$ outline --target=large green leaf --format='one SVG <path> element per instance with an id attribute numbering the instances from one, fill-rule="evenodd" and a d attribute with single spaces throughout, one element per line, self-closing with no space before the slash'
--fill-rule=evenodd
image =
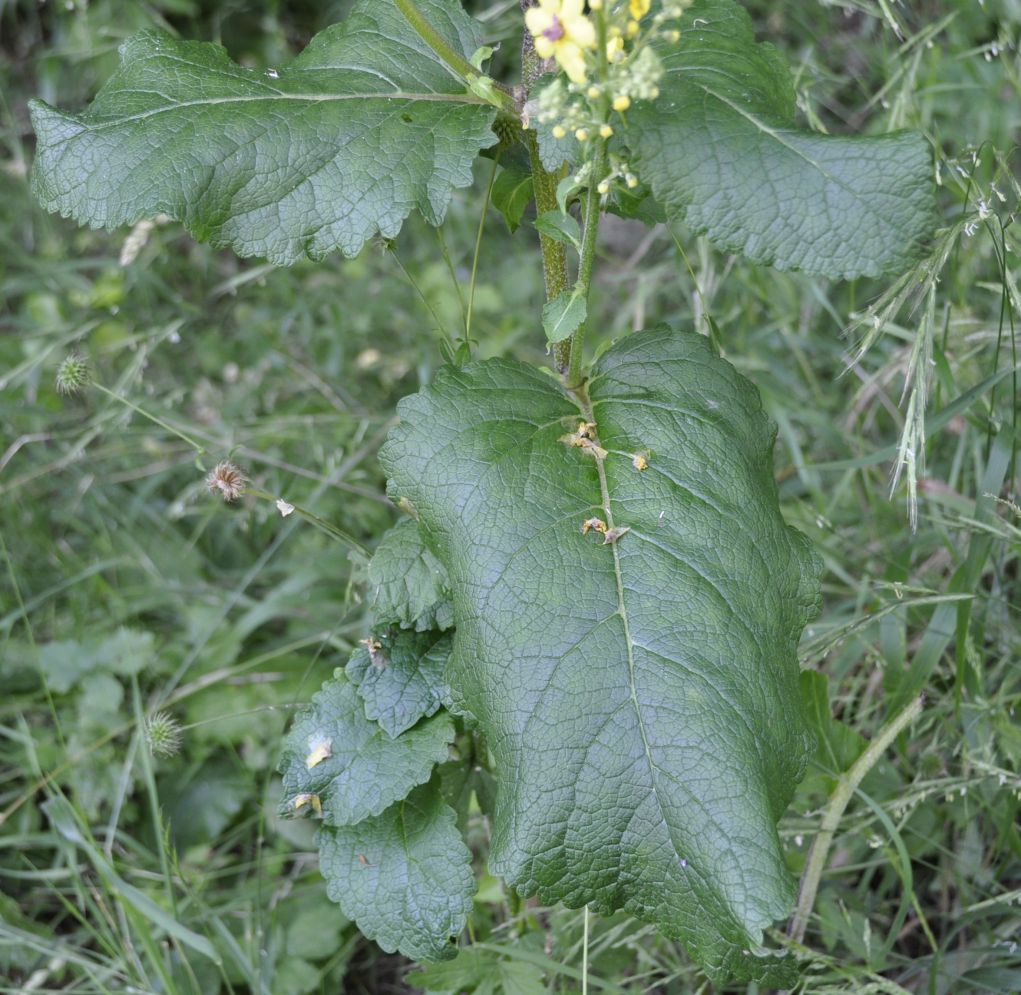
<path id="1" fill-rule="evenodd" d="M 145 31 L 121 46 L 121 66 L 82 115 L 67 115 L 39 101 L 32 104 L 32 120 L 39 139 L 32 188 L 45 208 L 94 227 L 111 227 L 164 213 L 182 221 L 195 235 L 246 256 L 262 255 L 277 263 L 291 263 L 305 255 L 318 259 L 336 249 L 353 256 L 375 232 L 392 238 L 414 207 L 435 225 L 442 220 L 453 189 L 471 183 L 471 165 L 479 150 L 497 141 L 490 128 L 496 110 L 471 94 L 411 28 L 391 0 L 359 0 L 347 20 L 318 34 L 300 56 L 283 69 L 260 72 L 236 65 L 219 45 L 180 41 L 163 32 Z M 419 0 L 422 13 L 454 47 L 469 56 L 481 45 L 480 31 L 455 0 Z"/>
<path id="2" fill-rule="evenodd" d="M 920 255 L 936 221 L 930 150 L 920 134 L 901 132 L 871 137 L 832 137 L 795 128 L 795 95 L 788 67 L 772 45 L 756 44 L 749 15 L 733 0 L 697 0 L 682 17 L 680 44 L 659 49 L 666 71 L 659 100 L 634 107 L 628 114 L 627 134 L 634 151 L 633 166 L 671 216 L 682 220 L 726 249 L 781 269 L 798 269 L 834 277 L 872 276 L 902 270 Z"/>
<path id="3" fill-rule="evenodd" d="M 282 811 L 293 813 L 320 806 L 327 825 L 350 825 L 379 814 L 414 787 L 428 780 L 435 764 L 447 758 L 454 733 L 452 723 L 446 712 L 435 715 L 395 739 L 366 717 L 363 704 L 354 685 L 338 670 L 334 680 L 328 681 L 313 698 L 311 707 L 299 717 L 284 741 L 280 770 L 283 776 Z"/>
<path id="4" fill-rule="evenodd" d="M 389 952 L 397 950 L 414 960 L 433 961 L 455 956 L 457 950 L 449 941 L 463 930 L 475 888 L 470 853 L 456 828 L 454 816 L 435 780 L 387 809 L 382 815 L 348 827 L 323 827 L 318 837 L 322 873 L 327 882 L 327 893 L 358 926 L 361 932 Z"/>
<path id="5" fill-rule="evenodd" d="M 498 790 L 491 866 L 524 893 L 608 912 L 621 907 L 657 924 L 719 976 L 732 971 L 768 979 L 780 974 L 759 948 L 764 927 L 787 914 L 794 894 L 775 826 L 804 768 L 811 742 L 802 714 L 795 645 L 817 599 L 817 563 L 804 537 L 783 523 L 770 460 L 775 432 L 752 385 L 712 353 L 705 338 L 660 327 L 628 337 L 600 358 L 585 394 L 575 398 L 533 366 L 499 359 L 441 371 L 434 385 L 400 403 L 401 420 L 381 453 L 395 495 L 411 498 L 427 539 L 449 569 L 457 630 L 448 674 L 453 693 L 480 722 L 497 762 Z M 602 518 L 611 532 L 581 531 L 588 518 Z"/>

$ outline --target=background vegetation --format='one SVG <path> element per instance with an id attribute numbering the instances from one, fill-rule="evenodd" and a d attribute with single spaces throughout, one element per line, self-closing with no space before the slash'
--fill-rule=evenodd
<path id="1" fill-rule="evenodd" d="M 534 233 L 526 223 L 513 240 L 497 211 L 489 210 L 472 283 L 481 207 L 493 167 L 482 161 L 474 190 L 461 191 L 440 233 L 412 219 L 397 244 L 284 271 L 198 246 L 174 224 L 154 228 L 131 262 L 120 262 L 127 234 L 81 231 L 33 208 L 26 187 L 33 146 L 24 101 L 35 94 L 66 107 L 82 106 L 115 65 L 117 43 L 145 25 L 223 42 L 242 62 L 272 68 L 343 13 L 344 3 L 69 0 L 0 2 L 0 734 L 0 991 L 263 993 L 465 991 L 522 993 L 579 991 L 583 914 L 521 902 L 487 877 L 476 899 L 468 955 L 422 974 L 364 941 L 326 898 L 314 859 L 313 822 L 278 819 L 278 741 L 291 716 L 365 633 L 364 556 L 307 521 L 255 496 L 228 508 L 205 493 L 202 470 L 232 454 L 262 490 L 308 508 L 370 547 L 396 517 L 374 457 L 400 397 L 426 382 L 467 323 L 476 353 L 542 360 L 541 279 Z M 797 873 L 836 775 L 905 699 L 905 673 L 925 683 L 925 712 L 862 784 L 841 823 L 806 940 L 804 992 L 1021 992 L 1021 838 L 1018 833 L 1021 671 L 1021 509 L 1017 506 L 1019 245 L 1017 227 L 1021 85 L 1019 0 L 751 2 L 761 33 L 781 46 L 797 69 L 801 109 L 814 126 L 834 131 L 920 127 L 935 147 L 945 228 L 934 256 L 899 284 L 835 283 L 758 268 L 726 256 L 682 230 L 607 223 L 594 302 L 606 340 L 660 320 L 703 329 L 760 388 L 779 429 L 776 466 L 786 516 L 811 536 L 825 557 L 825 610 L 805 634 L 802 666 L 822 676 L 805 677 L 825 731 L 817 762 L 780 827 Z M 677 945 L 625 916 L 589 922 L 589 984 L 593 992 L 709 992 Z M 512 69 L 521 26 L 517 0 L 480 0 L 470 5 L 499 44 L 497 71 Z M 53 385 L 56 365 L 74 349 L 87 353 L 101 388 L 62 398 Z M 161 711 L 180 729 L 177 749 L 150 722 Z M 471 830 L 481 865 L 488 833 L 481 816 Z M 909 527 L 911 483 L 917 480 L 917 531 Z M 890 497 L 891 469 L 906 464 Z"/>

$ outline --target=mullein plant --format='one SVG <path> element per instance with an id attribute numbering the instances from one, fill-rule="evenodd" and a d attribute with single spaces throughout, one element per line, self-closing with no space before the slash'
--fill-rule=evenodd
<path id="1" fill-rule="evenodd" d="M 404 400 L 380 458 L 400 521 L 366 554 L 371 627 L 297 720 L 283 744 L 281 813 L 319 820 L 318 848 L 329 895 L 381 947 L 427 962 L 453 956 L 469 918 L 479 862 L 521 896 L 609 914 L 624 909 L 680 941 L 711 977 L 790 987 L 800 970 L 792 952 L 766 946 L 767 931 L 797 904 L 796 924 L 809 916 L 827 851 L 818 848 L 797 889 L 776 828 L 814 749 L 814 715 L 802 699 L 797 640 L 820 603 L 820 558 L 781 516 L 771 457 L 776 433 L 755 387 L 693 330 L 657 324 L 585 353 L 601 322 L 589 309 L 602 214 L 630 202 L 634 216 L 676 222 L 753 261 L 838 279 L 901 273 L 928 253 L 935 219 L 930 147 L 909 131 L 864 137 L 822 135 L 799 127 L 792 78 L 777 49 L 757 43 L 751 19 L 735 0 L 538 1 L 523 14 L 522 85 L 511 90 L 487 75 L 484 30 L 453 0 L 356 0 L 346 20 L 321 32 L 291 64 L 259 71 L 234 64 L 222 48 L 147 31 L 123 43 L 120 68 L 81 115 L 32 104 L 38 141 L 32 188 L 45 207 L 99 228 L 168 216 L 214 244 L 279 264 L 359 252 L 371 238 L 394 239 L 412 209 L 439 226 L 456 189 L 469 186 L 480 153 L 525 176 L 515 187 L 533 195 L 547 301 L 536 315 L 536 336 L 549 347 L 552 371 L 511 358 L 473 361 L 469 331 L 431 384 Z M 306 509 L 256 489 L 229 460 L 212 470 L 207 485 L 227 502 L 247 494 L 355 544 Z M 490 821 L 491 845 L 473 854 L 460 830 L 477 810 Z M 88 370 L 69 360 L 59 378 L 68 388 L 88 382 Z M 915 702 L 891 728 L 900 733 L 921 707 Z M 909 677 L 897 691 L 904 702 L 919 690 Z"/>

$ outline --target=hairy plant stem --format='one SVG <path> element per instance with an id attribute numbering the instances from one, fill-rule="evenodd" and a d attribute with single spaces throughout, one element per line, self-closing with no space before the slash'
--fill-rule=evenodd
<path id="1" fill-rule="evenodd" d="M 601 211 L 601 197 L 597 187 L 606 170 L 607 152 L 605 140 L 600 140 L 592 165 L 592 172 L 584 209 L 583 233 L 578 278 L 576 284 L 576 293 L 584 299 L 587 306 L 595 260 Z M 569 367 L 566 374 L 568 387 L 574 389 L 581 384 L 584 340 L 588 319 L 586 319 L 569 339 Z"/>
<path id="2" fill-rule="evenodd" d="M 545 292 L 547 302 L 567 290 L 569 285 L 566 245 L 540 233 L 539 237 L 544 277 Z M 556 195 L 559 176 L 546 170 L 539 155 L 537 137 L 532 129 L 525 133 L 531 162 L 533 186 L 537 215 L 559 210 Z M 571 344 L 570 340 L 554 345 L 554 363 L 558 372 L 566 376 L 571 362 Z"/>
<path id="3" fill-rule="evenodd" d="M 530 129 L 523 132 L 529 153 L 537 215 L 560 209 L 556 197 L 557 187 L 562 177 L 560 171 L 553 173 L 546 170 L 540 157 L 537 137 L 534 130 Z M 567 290 L 569 285 L 566 246 L 540 233 L 539 237 L 547 302 Z M 543 74 L 543 63 L 536 52 L 530 32 L 525 29 L 522 46 L 522 73 L 526 95 L 530 93 L 536 82 Z M 571 349 L 570 340 L 554 345 L 554 366 L 560 374 L 567 375 L 571 360 Z M 535 4 L 531 0 L 521 0 L 522 12 Z"/>
<path id="4" fill-rule="evenodd" d="M 419 10 L 414 0 L 395 0 L 395 4 L 412 27 L 440 59 L 459 77 L 474 89 L 476 82 L 489 78 L 473 65 L 451 46 Z M 491 80 L 490 92 L 494 103 L 503 110 L 516 114 L 517 110 L 515 102 L 511 94 Z"/>
<path id="5" fill-rule="evenodd" d="M 880 759 L 891 744 L 921 712 L 925 698 L 921 696 L 915 699 L 881 730 L 849 770 L 842 774 L 824 812 L 819 831 L 813 842 L 801 880 L 797 906 L 788 928 L 788 936 L 799 945 L 803 941 L 831 844 L 847 806 L 862 780 Z"/>
<path id="6" fill-rule="evenodd" d="M 587 310 L 598 239 L 598 232 L 601 213 L 601 195 L 598 188 L 607 170 L 608 150 L 608 140 L 601 136 L 596 140 L 591 160 L 583 222 L 584 226 L 578 276 L 574 292 L 585 301 Z M 599 54 L 599 74 L 603 87 L 603 93 L 599 100 L 600 119 L 604 123 L 608 123 L 610 112 L 610 102 L 606 89 L 609 79 L 609 65 L 607 51 L 607 31 L 605 10 L 593 11 L 597 34 L 597 50 Z M 573 390 L 581 384 L 584 342 L 588 321 L 588 316 L 569 339 L 569 366 L 566 377 L 568 387 Z"/>

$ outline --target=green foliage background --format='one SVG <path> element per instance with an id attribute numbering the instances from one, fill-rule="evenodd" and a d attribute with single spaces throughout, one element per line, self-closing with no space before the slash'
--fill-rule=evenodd
<path id="1" fill-rule="evenodd" d="M 583 914 L 525 904 L 485 877 L 471 915 L 472 951 L 422 974 L 364 941 L 327 898 L 314 861 L 312 821 L 279 819 L 278 742 L 290 718 L 366 633 L 365 559 L 308 524 L 254 498 L 229 508 L 208 498 L 194 452 L 168 426 L 201 443 L 204 467 L 231 453 L 263 490 L 307 507 L 370 546 L 395 519 L 375 456 L 400 398 L 431 379 L 448 339 L 462 335 L 482 200 L 492 167 L 481 161 L 473 190 L 459 191 L 440 235 L 413 217 L 396 245 L 283 270 L 197 245 L 175 225 L 156 227 L 132 264 L 118 263 L 126 232 L 85 232 L 31 207 L 25 179 L 33 151 L 25 104 L 32 95 L 69 108 L 83 105 L 115 66 L 118 42 L 145 26 L 223 42 L 237 59 L 260 68 L 283 62 L 347 8 L 344 3 L 42 3 L 0 4 L 0 425 L 0 990 L 199 992 L 579 991 Z M 685 231 L 607 222 L 592 307 L 606 340 L 660 320 L 709 333 L 757 386 L 780 429 L 776 469 L 786 519 L 810 535 L 825 559 L 824 608 L 801 644 L 805 682 L 824 734 L 817 760 L 780 827 L 790 865 L 798 872 L 833 780 L 906 695 L 904 671 L 919 676 L 928 696 L 923 718 L 869 776 L 842 822 L 810 927 L 804 991 L 1000 992 L 1021 990 L 1021 841 L 1017 832 L 1021 515 L 1017 507 L 1017 235 L 1021 4 L 1014 0 L 832 4 L 749 3 L 761 36 L 775 40 L 796 68 L 801 114 L 831 132 L 921 128 L 938 150 L 947 255 L 942 271 L 922 265 L 907 286 L 920 294 L 886 314 L 882 332 L 855 363 L 855 346 L 874 326 L 866 311 L 889 283 L 836 283 L 759 268 L 724 255 Z M 515 239 L 491 210 L 482 244 L 470 326 L 477 353 L 543 361 L 541 269 L 527 222 Z M 623 916 L 590 922 L 590 987 L 604 991 L 707 992 L 679 946 Z M 903 479 L 889 498 L 890 471 L 910 420 L 905 378 L 930 372 L 929 439 L 919 475 L 918 531 L 910 531 Z M 497 43 L 496 74 L 516 63 L 518 4 L 482 0 L 469 5 Z M 89 353 L 97 379 L 135 408 L 96 391 L 61 398 L 52 386 L 55 366 L 74 347 Z M 169 758 L 149 754 L 143 718 L 159 710 L 182 726 L 181 750 Z M 476 854 L 486 853 L 489 829 L 477 816 L 467 828 Z"/>

